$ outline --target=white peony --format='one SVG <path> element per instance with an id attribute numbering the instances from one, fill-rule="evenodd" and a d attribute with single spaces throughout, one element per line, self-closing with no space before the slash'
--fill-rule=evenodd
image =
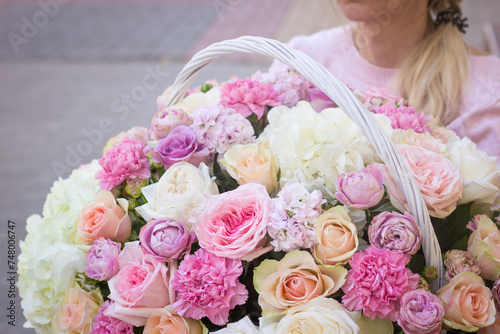
<path id="1" fill-rule="evenodd" d="M 140 214 L 147 222 L 154 218 L 169 217 L 175 220 L 183 220 L 187 225 L 190 214 L 193 210 L 199 206 L 199 200 L 202 195 L 207 194 L 218 194 L 218 189 L 214 180 L 209 173 L 209 168 L 202 162 L 198 168 L 186 162 L 180 162 L 171 166 L 162 176 L 158 182 L 142 188 L 142 192 L 148 203 L 136 208 L 136 212 Z"/>
<path id="2" fill-rule="evenodd" d="M 303 101 L 298 103 L 297 107 L 290 109 L 283 106 L 273 108 L 268 114 L 269 124 L 261 135 L 258 140 L 268 140 L 272 151 L 278 159 L 281 170 L 281 185 L 290 182 L 300 182 L 306 185 L 309 190 L 318 189 L 322 191 L 325 197 L 334 197 L 336 179 L 342 173 L 355 171 L 371 163 L 380 161 L 372 146 L 359 130 L 352 120 L 338 108 L 325 109 L 321 113 L 317 113 L 308 102 Z M 393 132 L 389 119 L 383 115 L 374 115 L 378 122 L 389 136 Z"/>
<path id="3" fill-rule="evenodd" d="M 258 334 L 260 333 L 258 328 L 254 325 L 253 324 L 251 320 L 247 316 L 237 321 L 239 322 L 230 323 L 224 328 L 215 332 L 210 332 L 210 334 Z"/>
<path id="4" fill-rule="evenodd" d="M 276 322 L 277 318 L 261 318 L 261 323 L 260 327 L 263 334 L 306 334 L 310 333 L 339 334 L 356 334 L 360 332 L 357 323 L 361 317 L 361 312 L 350 312 L 341 304 L 333 299 L 323 297 L 319 297 L 307 303 L 296 306 L 289 309 L 286 315 Z"/>
<path id="5" fill-rule="evenodd" d="M 464 189 L 462 194 L 462 198 L 458 201 L 458 204 L 473 202 L 477 210 L 482 206 L 486 208 L 499 202 L 500 188 L 500 170 L 497 164 L 496 158 L 489 156 L 478 148 L 469 138 L 464 138 L 460 140 L 457 139 L 448 141 L 448 145 L 450 153 L 448 157 L 456 167 L 460 169 L 464 176 Z"/>

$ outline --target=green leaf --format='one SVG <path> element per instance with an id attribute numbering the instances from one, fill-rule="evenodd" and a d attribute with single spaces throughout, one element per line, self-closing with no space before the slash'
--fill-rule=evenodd
<path id="1" fill-rule="evenodd" d="M 469 231 L 466 227 L 471 217 L 471 209 L 472 203 L 468 203 L 459 206 L 447 217 L 443 219 L 432 218 L 433 227 L 441 247 L 442 253 L 454 248 L 455 243 L 459 247 L 463 247 L 463 239 L 467 237 Z"/>
<path id="2" fill-rule="evenodd" d="M 424 255 L 420 253 L 416 253 L 418 254 L 413 255 L 410 262 L 409 262 L 408 266 L 413 273 L 421 273 L 424 269 L 426 264 Z"/>
<path id="3" fill-rule="evenodd" d="M 216 183 L 218 187 L 219 191 L 219 193 L 221 193 L 229 191 L 236 189 L 239 185 L 227 172 L 222 170 L 220 166 L 217 157 L 218 159 L 218 154 L 215 155 L 215 160 L 213 166 L 213 171 L 214 175 L 216 178 Z"/>

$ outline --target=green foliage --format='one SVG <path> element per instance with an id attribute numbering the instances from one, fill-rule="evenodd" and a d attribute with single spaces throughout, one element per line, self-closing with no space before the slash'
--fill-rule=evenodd
<path id="1" fill-rule="evenodd" d="M 236 189 L 239 185 L 225 170 L 222 170 L 219 164 L 218 159 L 218 154 L 216 154 L 215 157 L 215 161 L 213 165 L 213 172 L 216 179 L 215 181 L 218 187 L 219 191 L 219 193 L 221 193 L 229 191 Z"/>
<path id="2" fill-rule="evenodd" d="M 471 217 L 471 210 L 472 202 L 458 206 L 457 209 L 450 215 L 443 219 L 432 218 L 433 227 L 440 245 L 442 253 L 459 246 L 457 249 L 463 249 L 465 239 L 466 241 L 469 232 L 466 227 Z"/>

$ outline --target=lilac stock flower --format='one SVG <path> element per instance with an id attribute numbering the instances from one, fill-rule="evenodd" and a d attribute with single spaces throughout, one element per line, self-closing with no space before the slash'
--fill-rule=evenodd
<path id="1" fill-rule="evenodd" d="M 460 250 L 448 250 L 444 255 L 444 264 L 446 268 L 445 278 L 450 281 L 453 277 L 462 272 L 471 272 L 475 273 L 479 275 L 481 272 L 478 261 L 472 256 L 469 252 Z"/>
<path id="2" fill-rule="evenodd" d="M 173 129 L 168 135 L 168 136 L 158 141 L 151 154 L 153 161 L 161 163 L 166 166 L 170 166 L 178 162 L 188 162 L 196 166 L 205 161 L 210 153 L 208 149 L 202 144 L 197 141 L 196 133 L 189 127 L 184 125 L 180 125 Z"/>
<path id="3" fill-rule="evenodd" d="M 384 248 L 410 256 L 415 254 L 420 247 L 423 238 L 422 233 L 414 217 L 405 211 L 404 215 L 396 212 L 392 212 L 385 211 L 374 217 L 368 231 L 370 244 L 374 245 L 378 248 Z"/>
<path id="4" fill-rule="evenodd" d="M 440 332 L 442 325 L 442 319 L 445 313 L 441 300 L 437 296 L 430 292 L 425 291 L 421 289 L 417 289 L 404 294 L 401 300 L 401 307 L 398 320 L 398 323 L 407 334 L 437 334 Z"/>
<path id="5" fill-rule="evenodd" d="M 114 242 L 108 239 L 102 237 L 94 241 L 87 254 L 87 260 L 88 262 L 85 271 L 88 277 L 101 281 L 108 280 L 116 274 L 119 270 L 118 256 L 121 251 L 121 247 L 120 243 Z"/>
<path id="6" fill-rule="evenodd" d="M 354 172 L 341 174 L 337 179 L 336 186 L 337 191 L 334 195 L 340 203 L 345 204 L 351 207 L 364 210 L 374 206 L 381 200 L 384 194 L 383 179 L 382 174 L 376 165 L 369 165 L 366 167 Z"/>
<path id="7" fill-rule="evenodd" d="M 143 252 L 152 256 L 161 261 L 167 261 L 173 259 L 180 259 L 184 254 L 189 252 L 192 244 L 195 238 L 195 234 L 189 231 L 182 220 L 176 221 L 169 218 L 164 218 L 160 219 L 151 219 L 146 225 L 141 228 L 139 237 L 140 241 L 140 245 Z"/>

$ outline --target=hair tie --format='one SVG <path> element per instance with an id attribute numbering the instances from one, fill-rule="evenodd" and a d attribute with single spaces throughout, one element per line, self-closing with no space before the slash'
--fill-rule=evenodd
<path id="1" fill-rule="evenodd" d="M 465 34 L 465 30 L 468 26 L 466 17 L 462 18 L 462 13 L 460 7 L 452 6 L 438 13 L 434 23 L 436 27 L 442 24 L 451 22 L 455 26 L 456 26 L 461 33 Z"/>

